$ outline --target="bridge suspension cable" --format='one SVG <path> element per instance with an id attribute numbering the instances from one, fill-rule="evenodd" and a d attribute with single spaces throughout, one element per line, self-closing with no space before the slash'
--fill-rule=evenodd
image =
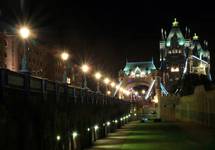
<path id="1" fill-rule="evenodd" d="M 168 92 L 162 83 L 160 83 L 161 92 L 166 96 L 169 94 Z"/>
<path id="2" fill-rule="evenodd" d="M 145 99 L 146 101 L 149 97 L 155 82 L 155 80 L 153 80 L 149 88 L 145 97 Z"/>

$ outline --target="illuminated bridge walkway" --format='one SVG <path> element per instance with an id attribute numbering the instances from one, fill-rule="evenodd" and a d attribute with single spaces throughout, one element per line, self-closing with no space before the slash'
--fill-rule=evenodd
<path id="1" fill-rule="evenodd" d="M 128 124 L 122 128 L 117 130 L 119 132 L 112 133 L 106 138 L 97 141 L 94 147 L 89 150 L 101 150 L 105 149 L 109 150 L 174 150 L 210 150 L 215 149 L 215 130 L 209 129 L 203 129 L 196 125 L 176 123 L 140 123 L 139 121 L 135 121 Z"/>

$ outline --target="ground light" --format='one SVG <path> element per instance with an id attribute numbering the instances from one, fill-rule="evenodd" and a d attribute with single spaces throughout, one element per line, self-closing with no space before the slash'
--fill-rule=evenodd
<path id="1" fill-rule="evenodd" d="M 73 132 L 72 134 L 73 138 L 75 138 L 79 135 L 78 134 L 77 132 Z"/>
<path id="2" fill-rule="evenodd" d="M 96 132 L 99 128 L 98 125 L 95 125 L 94 128 Z"/>
<path id="3" fill-rule="evenodd" d="M 110 122 L 109 121 L 106 123 L 108 127 L 109 125 L 110 127 Z"/>
<path id="4" fill-rule="evenodd" d="M 136 114 L 135 112 L 134 116 L 138 115 Z"/>
<path id="5" fill-rule="evenodd" d="M 60 135 L 57 135 L 56 137 L 57 141 L 60 141 L 61 139 Z"/>

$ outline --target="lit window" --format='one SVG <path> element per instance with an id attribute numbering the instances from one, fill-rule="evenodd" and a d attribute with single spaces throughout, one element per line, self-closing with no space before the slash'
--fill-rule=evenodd
<path id="1" fill-rule="evenodd" d="M 171 72 L 179 72 L 179 67 L 171 67 Z"/>
<path id="2" fill-rule="evenodd" d="M 131 77 L 135 77 L 135 74 L 132 70 L 131 75 Z"/>
<path id="3" fill-rule="evenodd" d="M 141 74 L 136 74 L 136 78 L 137 76 L 139 79 L 140 75 Z"/>
<path id="4" fill-rule="evenodd" d="M 141 77 L 144 77 L 146 73 L 143 71 L 141 73 Z"/>

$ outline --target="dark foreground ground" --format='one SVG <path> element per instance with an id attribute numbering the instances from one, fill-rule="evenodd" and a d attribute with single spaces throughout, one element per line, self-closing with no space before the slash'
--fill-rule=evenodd
<path id="1" fill-rule="evenodd" d="M 111 133 L 107 138 L 99 140 L 94 144 L 96 145 L 89 150 L 100 150 L 104 149 L 119 150 L 215 150 L 215 130 L 213 129 L 203 128 L 203 127 L 191 124 L 173 123 L 141 123 L 136 121 L 128 124 L 121 129 L 120 129 L 115 133 Z"/>

